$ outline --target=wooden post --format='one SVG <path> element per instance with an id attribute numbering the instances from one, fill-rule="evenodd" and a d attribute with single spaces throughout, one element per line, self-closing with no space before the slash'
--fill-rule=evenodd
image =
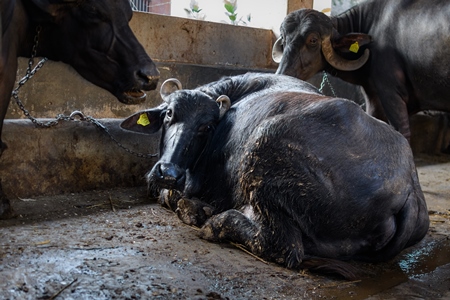
<path id="1" fill-rule="evenodd" d="M 313 8 L 313 0 L 287 0 L 288 4 L 287 9 L 287 14 L 293 11 L 303 8 Z"/>

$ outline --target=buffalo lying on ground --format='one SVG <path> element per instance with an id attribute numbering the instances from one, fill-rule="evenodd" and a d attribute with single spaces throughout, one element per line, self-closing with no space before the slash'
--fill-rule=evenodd
<path id="1" fill-rule="evenodd" d="M 436 110 L 450 112 L 450 2 L 438 0 L 368 0 L 335 17 L 330 18 L 323 13 L 309 9 L 303 9 L 290 13 L 281 24 L 281 36 L 274 45 L 273 56 L 275 61 L 280 63 L 277 73 L 293 76 L 305 80 L 310 78 L 319 71 L 324 70 L 348 82 L 362 86 L 367 94 L 366 107 L 369 114 L 388 123 L 410 140 L 409 115 L 422 110 Z"/>
<path id="2" fill-rule="evenodd" d="M 390 259 L 406 248 L 420 241 L 426 233 L 429 225 L 427 209 L 407 140 L 388 125 L 369 116 L 355 103 L 347 100 L 323 96 L 311 85 L 288 75 L 249 74 L 226 78 L 193 90 L 182 90 L 179 81 L 169 79 L 161 86 L 161 95 L 164 101 L 160 106 L 137 113 L 124 121 L 121 126 L 126 129 L 149 134 L 162 130 L 160 145 L 160 159 L 146 176 L 150 186 L 161 191 L 161 200 L 176 212 L 185 223 L 201 227 L 201 237 L 212 241 L 231 241 L 241 244 L 256 255 L 291 268 L 329 264 L 326 268 L 347 277 L 355 275 L 338 261 L 352 259 L 377 262 Z"/>
<path id="3" fill-rule="evenodd" d="M 128 24 L 133 14 L 128 0 L 116 0 L 112 1 L 100 0 L 4 0 L 0 2 L 2 35 L 0 41 L 0 135 L 16 77 L 17 65 L 17 57 L 44 56 L 57 61 L 62 61 L 74 67 L 77 72 L 91 82 L 109 91 L 122 102 L 128 104 L 138 103 L 145 100 L 145 93 L 141 91 L 155 89 L 159 78 L 159 72 L 154 64 L 134 35 Z M 2 191 L 0 185 L 0 218 L 11 216 L 12 212 L 9 201 Z M 7 146 L 0 141 L 0 154 Z"/>

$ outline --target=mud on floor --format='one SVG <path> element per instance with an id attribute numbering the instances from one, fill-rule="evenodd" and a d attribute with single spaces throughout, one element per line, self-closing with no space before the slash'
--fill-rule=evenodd
<path id="1" fill-rule="evenodd" d="M 420 156 L 416 161 L 420 179 L 427 201 L 431 219 L 431 227 L 425 239 L 419 244 L 405 251 L 391 262 L 380 264 L 356 264 L 368 272 L 366 277 L 354 282 L 320 276 L 304 271 L 289 270 L 260 260 L 229 244 L 214 244 L 198 239 L 195 228 L 182 224 L 174 213 L 161 207 L 147 195 L 146 188 L 120 189 L 28 199 L 15 199 L 12 203 L 20 217 L 0 222 L 0 299 L 280 299 L 405 299 L 418 298 L 425 299 L 450 298 L 450 156 Z"/>

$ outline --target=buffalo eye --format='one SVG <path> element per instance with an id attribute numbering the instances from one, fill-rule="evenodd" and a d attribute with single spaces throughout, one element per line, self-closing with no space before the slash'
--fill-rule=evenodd
<path id="1" fill-rule="evenodd" d="M 198 128 L 198 133 L 201 134 L 206 134 L 212 131 L 213 129 L 213 125 L 209 124 L 204 125 L 200 126 L 199 130 Z"/>
<path id="2" fill-rule="evenodd" d="M 166 112 L 166 117 L 169 119 L 171 119 L 173 115 L 173 113 L 171 109 L 168 109 Z"/>
<path id="3" fill-rule="evenodd" d="M 307 39 L 307 43 L 308 47 L 311 47 L 316 48 L 319 43 L 319 35 L 316 33 L 312 33 L 308 35 Z"/>
<path id="4" fill-rule="evenodd" d="M 318 40 L 317 38 L 313 37 L 311 38 L 310 38 L 309 42 L 312 46 L 313 45 L 317 44 Z"/>

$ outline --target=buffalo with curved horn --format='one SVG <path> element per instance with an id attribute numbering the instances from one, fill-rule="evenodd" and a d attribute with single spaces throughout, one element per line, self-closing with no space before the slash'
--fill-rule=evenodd
<path id="1" fill-rule="evenodd" d="M 427 233 L 429 222 L 427 207 L 418 179 L 411 150 L 406 140 L 390 126 L 369 116 L 356 104 L 348 100 L 324 96 L 310 84 L 288 76 L 269 74 L 248 73 L 244 75 L 227 77 L 192 90 L 182 89 L 179 81 L 170 79 L 161 85 L 161 95 L 164 101 L 161 105 L 134 114 L 121 123 L 121 128 L 146 134 L 153 134 L 160 131 L 160 157 L 146 176 L 150 187 L 160 192 L 160 202 L 175 211 L 184 223 L 201 227 L 199 236 L 210 241 L 229 241 L 240 244 L 256 255 L 290 268 L 306 268 L 323 272 L 329 271 L 347 278 L 355 278 L 358 272 L 344 261 L 352 259 L 376 262 L 389 260 L 406 248 L 418 243 Z"/>
<path id="2" fill-rule="evenodd" d="M 320 71 L 325 70 L 346 81 L 363 87 L 367 95 L 366 110 L 369 114 L 390 124 L 409 140 L 411 135 L 408 115 L 424 110 L 434 110 L 450 112 L 450 27 L 448 26 L 450 18 L 450 2 L 437 0 L 401 0 L 397 1 L 381 0 L 368 0 L 337 16 L 331 18 L 320 12 L 310 9 L 303 9 L 290 13 L 281 24 L 281 35 L 273 47 L 273 59 L 280 64 L 276 73 L 307 80 Z"/>

